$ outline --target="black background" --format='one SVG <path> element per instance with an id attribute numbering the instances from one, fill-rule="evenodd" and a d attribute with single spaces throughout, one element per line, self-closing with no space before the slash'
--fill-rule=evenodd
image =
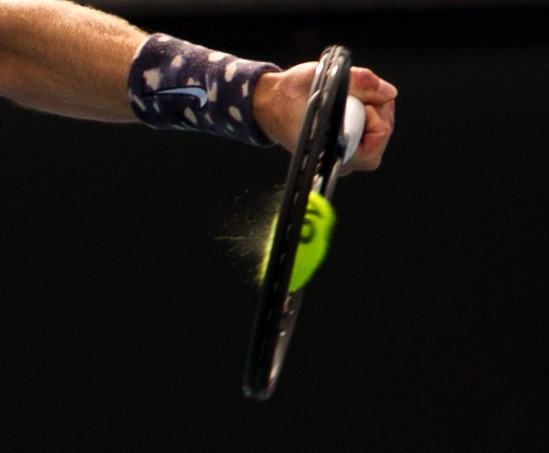
<path id="1" fill-rule="evenodd" d="M 284 180 L 289 158 L 280 148 L 260 149 L 194 133 L 160 133 L 147 128 L 77 121 L 25 111 L 2 101 L 0 131 L 0 364 L 0 443 L 2 452 L 211 452 L 215 451 L 266 452 L 343 452 L 440 451 L 472 452 L 549 451 L 547 428 L 547 279 L 548 273 L 549 17 L 547 9 L 448 10 L 311 15 L 186 16 L 161 19 L 135 17 L 139 24 L 246 57 L 271 60 L 285 67 L 317 58 L 324 46 L 337 42 L 353 48 L 355 64 L 369 67 L 399 87 L 395 132 L 380 170 L 341 179 L 334 202 L 339 218 L 328 259 L 310 285 L 278 389 L 269 403 L 246 401 L 241 394 L 242 372 L 257 296 L 254 278 L 256 232 L 264 225 L 275 193 Z"/>

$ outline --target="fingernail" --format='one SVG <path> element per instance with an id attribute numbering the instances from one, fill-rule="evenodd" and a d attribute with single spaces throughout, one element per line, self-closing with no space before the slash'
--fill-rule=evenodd
<path id="1" fill-rule="evenodd" d="M 393 85 L 386 81 L 382 79 L 381 79 L 379 84 L 378 91 L 383 95 L 390 98 L 393 98 L 397 96 L 398 92 L 397 88 Z"/>

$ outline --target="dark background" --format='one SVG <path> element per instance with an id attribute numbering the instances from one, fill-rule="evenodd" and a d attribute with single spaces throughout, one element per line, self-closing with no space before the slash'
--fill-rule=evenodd
<path id="1" fill-rule="evenodd" d="M 197 134 L 155 132 L 145 127 L 90 123 L 27 112 L 2 101 L 0 105 L 0 364 L 1 452 L 302 452 L 534 452 L 549 451 L 547 427 L 547 339 L 549 87 L 549 8 L 503 8 L 388 9 L 316 14 L 283 13 L 227 15 L 126 16 L 150 30 L 161 30 L 245 57 L 273 60 L 284 67 L 317 58 L 324 46 L 337 42 L 353 48 L 355 64 L 369 67 L 399 87 L 396 128 L 382 167 L 376 172 L 342 178 L 334 202 L 339 218 L 329 257 L 310 285 L 277 392 L 269 402 L 259 403 L 242 399 L 241 377 L 258 293 L 253 280 L 255 232 L 264 225 L 273 195 L 285 178 L 289 156 L 278 148 L 260 149 Z"/>

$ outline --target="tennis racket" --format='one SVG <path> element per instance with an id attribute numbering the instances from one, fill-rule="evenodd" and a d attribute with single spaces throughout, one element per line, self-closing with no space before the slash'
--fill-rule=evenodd
<path id="1" fill-rule="evenodd" d="M 354 153 L 362 135 L 365 119 L 363 104 L 357 99 L 347 95 L 351 68 L 351 52 L 343 46 L 329 46 L 321 55 L 311 87 L 300 136 L 290 164 L 275 232 L 253 326 L 244 375 L 243 393 L 246 397 L 261 400 L 270 398 L 276 387 L 304 297 L 304 288 L 292 292 L 288 289 L 310 192 L 317 191 L 328 200 L 332 199 L 341 167 Z"/>

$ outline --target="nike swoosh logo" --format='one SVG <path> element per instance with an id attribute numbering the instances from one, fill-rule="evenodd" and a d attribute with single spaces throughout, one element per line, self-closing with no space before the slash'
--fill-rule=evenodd
<path id="1" fill-rule="evenodd" d="M 207 104 L 208 100 L 208 96 L 206 91 L 204 88 L 196 86 L 188 86 L 184 87 L 180 87 L 165 89 L 157 90 L 146 94 L 150 96 L 161 95 L 177 95 L 190 96 L 196 98 L 199 102 L 200 108 L 202 108 Z"/>

